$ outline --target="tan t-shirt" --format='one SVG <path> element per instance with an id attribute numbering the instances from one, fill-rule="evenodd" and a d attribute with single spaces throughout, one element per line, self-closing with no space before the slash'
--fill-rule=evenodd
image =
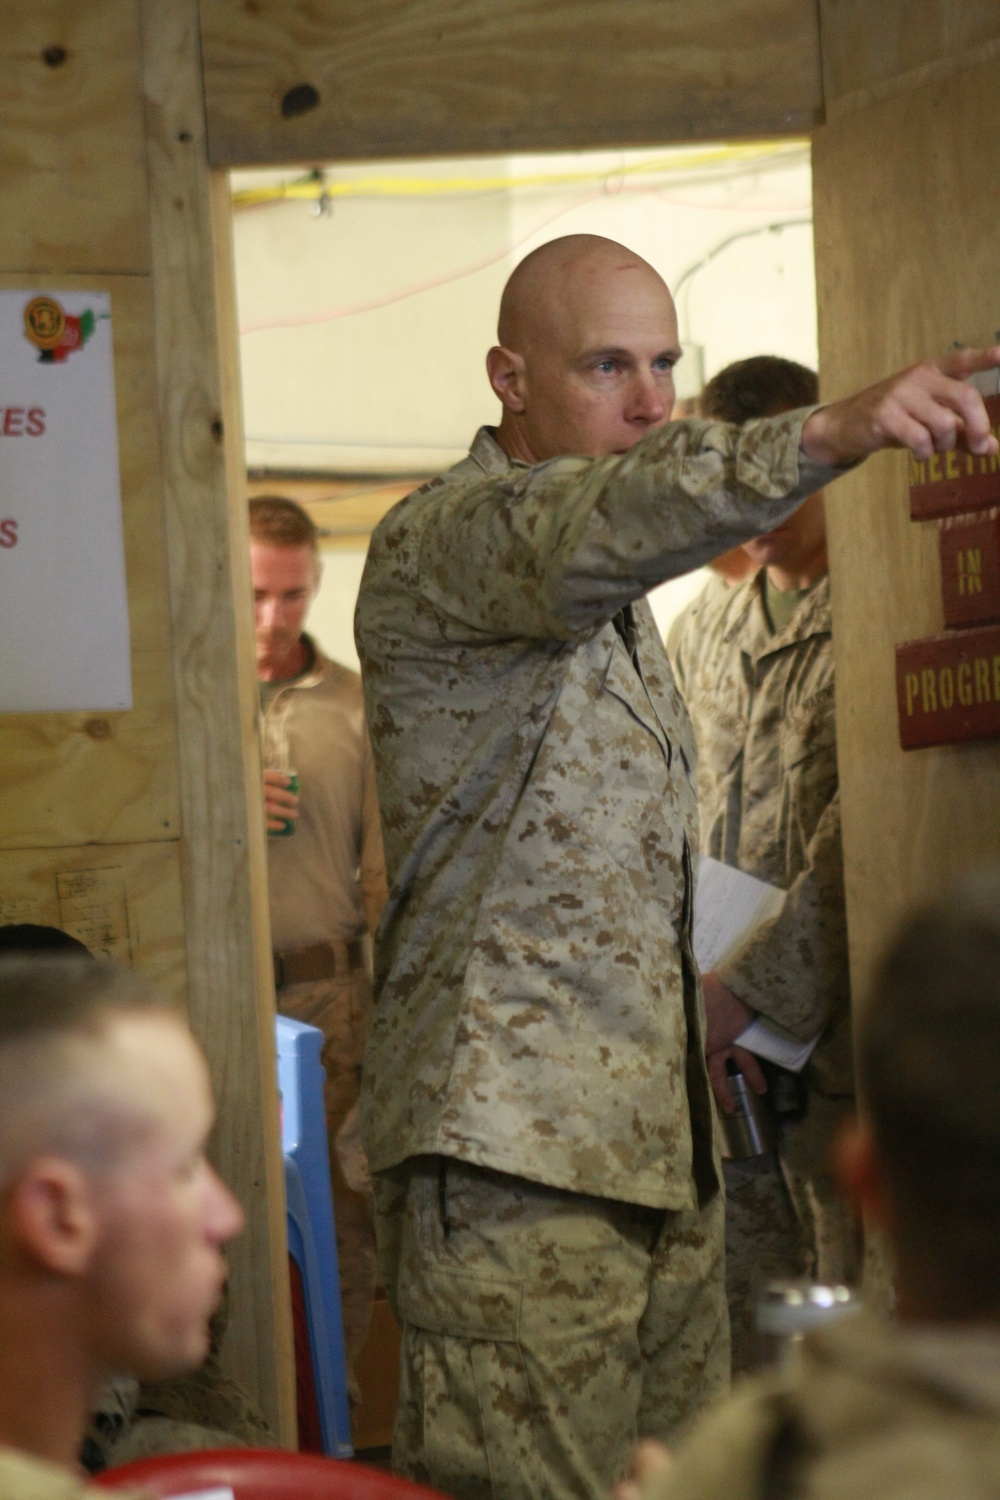
<path id="1" fill-rule="evenodd" d="M 387 892 L 374 775 L 359 674 L 329 660 L 306 638 L 315 657 L 310 671 L 280 687 L 266 708 L 266 718 L 283 717 L 288 743 L 289 765 L 299 774 L 301 808 L 293 835 L 268 838 L 269 886 L 273 946 L 278 952 L 324 941 L 341 941 L 357 937 L 376 924 Z"/>

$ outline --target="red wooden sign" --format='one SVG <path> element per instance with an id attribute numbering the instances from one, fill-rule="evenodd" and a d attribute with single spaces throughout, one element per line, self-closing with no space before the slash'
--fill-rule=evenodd
<path id="1" fill-rule="evenodd" d="M 972 454 L 962 445 L 924 461 L 910 457 L 910 515 L 913 520 L 933 519 L 985 509 L 1000 504 L 1000 455 L 981 457 Z M 995 434 L 1000 438 L 1000 395 L 984 399 Z"/>
<path id="2" fill-rule="evenodd" d="M 1000 736 L 1000 625 L 952 632 L 896 646 L 897 695 L 901 745 L 903 750 Z"/>
<path id="3" fill-rule="evenodd" d="M 939 523 L 939 550 L 945 625 L 952 627 L 1000 621 L 1000 510 L 994 509 L 981 515 L 944 520 Z"/>

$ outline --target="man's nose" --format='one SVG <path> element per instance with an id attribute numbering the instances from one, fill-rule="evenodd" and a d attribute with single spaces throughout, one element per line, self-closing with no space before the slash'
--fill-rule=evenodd
<path id="1" fill-rule="evenodd" d="M 667 394 L 651 372 L 637 374 L 631 390 L 627 415 L 631 420 L 647 422 L 651 424 L 663 420 L 668 411 Z"/>
<path id="2" fill-rule="evenodd" d="M 257 620 L 258 626 L 267 629 L 272 629 L 282 624 L 284 613 L 283 604 L 280 599 L 267 599 L 257 602 Z"/>
<path id="3" fill-rule="evenodd" d="M 213 1169 L 209 1167 L 208 1195 L 209 1203 L 207 1212 L 208 1232 L 214 1243 L 222 1245 L 241 1233 L 245 1225 L 245 1214 L 239 1201 Z"/>

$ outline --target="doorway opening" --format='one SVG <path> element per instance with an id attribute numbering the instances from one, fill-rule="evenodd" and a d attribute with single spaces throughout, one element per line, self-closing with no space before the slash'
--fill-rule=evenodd
<path id="1" fill-rule="evenodd" d="M 705 380 L 734 359 L 771 352 L 816 368 L 817 350 L 809 142 L 795 139 L 647 149 L 372 163 L 233 172 L 234 236 L 247 459 L 252 494 L 278 490 L 305 504 L 320 528 L 325 567 L 310 623 L 326 653 L 354 668 L 353 611 L 371 530 L 388 508 L 420 482 L 463 458 L 478 426 L 497 420 L 498 408 L 483 371 L 503 284 L 517 262 L 538 245 L 563 233 L 592 232 L 620 240 L 655 265 L 676 295 L 684 357 L 677 369 L 678 415 L 697 397 Z M 701 573 L 662 585 L 649 597 L 662 631 L 701 585 Z"/>

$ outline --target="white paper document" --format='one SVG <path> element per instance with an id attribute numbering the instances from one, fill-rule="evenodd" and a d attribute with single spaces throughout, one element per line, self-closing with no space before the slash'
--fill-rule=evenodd
<path id="1" fill-rule="evenodd" d="M 105 291 L 24 291 L 0 290 L 0 632 L 4 645 L 0 660 L 0 713 L 63 710 L 127 710 L 133 703 L 109 294 Z"/>
<path id="2" fill-rule="evenodd" d="M 693 940 L 695 955 L 701 970 L 705 972 L 718 968 L 747 941 L 760 926 L 780 913 L 785 893 L 777 887 L 703 854 L 700 858 L 696 893 Z"/>
<path id="3" fill-rule="evenodd" d="M 756 930 L 780 912 L 785 896 L 783 890 L 704 854 L 700 859 L 695 904 L 693 937 L 695 956 L 703 973 L 716 969 L 742 948 Z M 804 1043 L 770 1020 L 758 1016 L 736 1040 L 739 1045 L 791 1071 L 801 1071 L 815 1047 L 818 1037 Z"/>

